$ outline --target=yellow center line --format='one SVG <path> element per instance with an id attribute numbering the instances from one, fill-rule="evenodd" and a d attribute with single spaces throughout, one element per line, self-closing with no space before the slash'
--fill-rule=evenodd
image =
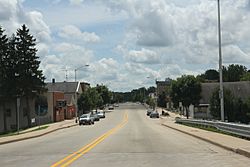
<path id="1" fill-rule="evenodd" d="M 110 130 L 99 137 L 90 143 L 86 145 L 77 151 L 71 154 L 59 161 L 52 165 L 51 167 L 56 167 L 58 166 L 65 167 L 69 165 L 79 158 L 80 157 L 92 149 L 98 144 L 108 137 L 109 136 L 115 132 L 119 129 L 123 127 L 128 121 L 128 115 L 126 112 L 124 115 L 123 121 L 115 127 Z"/>

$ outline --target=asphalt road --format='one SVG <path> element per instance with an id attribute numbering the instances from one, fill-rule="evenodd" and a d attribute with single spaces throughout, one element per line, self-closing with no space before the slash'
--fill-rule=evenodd
<path id="1" fill-rule="evenodd" d="M 7 167 L 16 166 L 21 167 L 34 166 L 38 167 L 55 166 L 68 166 L 111 167 L 135 167 L 139 166 L 146 167 L 168 167 L 187 167 L 191 166 L 216 167 L 228 166 L 246 167 L 250 167 L 250 159 L 245 157 L 223 149 L 177 131 L 161 126 L 161 119 L 151 119 L 146 116 L 142 105 L 128 103 L 120 105 L 120 107 L 109 113 L 106 113 L 106 118 L 89 126 L 78 126 L 62 130 L 37 138 L 4 145 L 0 145 L 0 167 Z"/>

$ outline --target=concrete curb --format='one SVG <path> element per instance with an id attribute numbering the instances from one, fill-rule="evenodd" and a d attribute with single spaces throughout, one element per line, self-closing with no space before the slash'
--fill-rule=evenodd
<path id="1" fill-rule="evenodd" d="M 79 125 L 77 124 L 73 124 L 75 125 L 70 125 L 63 127 L 61 127 L 54 129 L 51 130 L 40 134 L 27 137 L 23 137 L 18 139 L 9 140 L 9 141 L 0 142 L 0 145 L 11 143 L 20 141 L 34 138 L 40 137 L 51 133 L 59 130 L 68 128 Z"/>
<path id="2" fill-rule="evenodd" d="M 236 153 L 247 157 L 250 158 L 250 152 L 243 150 L 239 148 L 235 149 L 236 148 L 229 147 L 214 141 L 202 137 L 188 132 L 175 128 L 171 126 L 165 125 L 167 124 L 161 123 L 163 124 L 160 124 L 164 126 L 172 129 L 186 134 L 191 136 L 202 140 L 215 145 L 227 150 L 231 151 Z"/>

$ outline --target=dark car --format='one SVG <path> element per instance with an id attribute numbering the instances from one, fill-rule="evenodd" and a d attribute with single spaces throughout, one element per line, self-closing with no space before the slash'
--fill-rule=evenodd
<path id="1" fill-rule="evenodd" d="M 152 109 L 148 109 L 147 112 L 147 116 L 149 116 L 153 110 Z"/>
<path id="2" fill-rule="evenodd" d="M 94 124 L 94 120 L 95 119 L 91 118 L 90 114 L 82 114 L 84 115 L 80 116 L 79 121 L 79 125 L 84 125 L 88 124 L 89 125 Z"/>
<path id="3" fill-rule="evenodd" d="M 150 118 L 159 118 L 159 113 L 156 111 L 154 111 L 150 113 Z"/>

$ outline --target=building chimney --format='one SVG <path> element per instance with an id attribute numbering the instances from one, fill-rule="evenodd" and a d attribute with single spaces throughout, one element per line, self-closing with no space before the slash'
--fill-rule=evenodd
<path id="1" fill-rule="evenodd" d="M 53 78 L 52 81 L 53 85 L 55 82 L 55 78 Z"/>

